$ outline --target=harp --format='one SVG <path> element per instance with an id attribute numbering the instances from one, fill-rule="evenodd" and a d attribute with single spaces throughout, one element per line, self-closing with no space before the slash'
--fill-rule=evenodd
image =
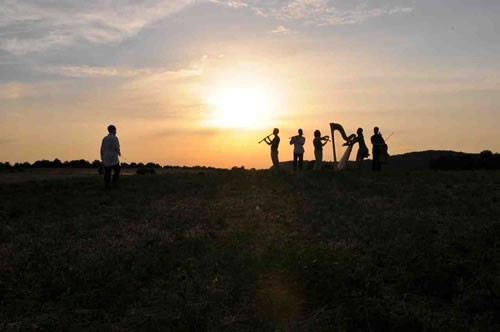
<path id="1" fill-rule="evenodd" d="M 335 123 L 330 123 L 330 125 L 332 136 L 332 142 L 334 161 L 335 168 L 338 170 L 344 169 L 349 159 L 353 146 L 356 142 L 356 134 L 347 135 L 344 129 L 341 124 Z M 337 162 L 336 146 L 335 141 L 335 131 L 338 131 L 341 135 L 345 142 L 342 146 L 347 146 L 347 148 L 340 160 L 340 162 Z"/>

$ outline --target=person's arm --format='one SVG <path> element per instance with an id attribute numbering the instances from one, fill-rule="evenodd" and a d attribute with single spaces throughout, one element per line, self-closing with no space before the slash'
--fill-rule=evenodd
<path id="1" fill-rule="evenodd" d="M 290 143 L 288 144 L 293 145 L 294 143 L 295 137 L 293 137 L 290 139 Z"/>
<path id="2" fill-rule="evenodd" d="M 121 155 L 120 145 L 118 137 L 116 137 L 116 149 L 118 156 L 122 156 Z"/>
<path id="3" fill-rule="evenodd" d="M 271 142 L 269 137 L 266 137 L 264 140 L 264 141 L 267 145 L 271 145 Z"/>
<path id="4" fill-rule="evenodd" d="M 103 160 L 104 156 L 104 138 L 101 143 L 100 153 L 101 161 Z"/>
<path id="5" fill-rule="evenodd" d="M 301 145 L 304 145 L 306 141 L 306 138 L 304 137 L 302 137 L 302 140 Z"/>

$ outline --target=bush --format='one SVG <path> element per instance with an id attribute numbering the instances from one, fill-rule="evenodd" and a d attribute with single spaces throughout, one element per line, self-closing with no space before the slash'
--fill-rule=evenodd
<path id="1" fill-rule="evenodd" d="M 155 175 L 156 173 L 155 169 L 151 168 L 141 167 L 137 169 L 136 172 L 137 175 L 146 175 L 150 174 L 151 175 Z"/>

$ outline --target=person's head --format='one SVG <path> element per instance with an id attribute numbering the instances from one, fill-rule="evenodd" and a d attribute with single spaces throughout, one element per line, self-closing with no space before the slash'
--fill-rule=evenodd
<path id="1" fill-rule="evenodd" d="M 116 134 L 116 127 L 113 125 L 109 125 L 107 128 L 109 133 L 114 134 Z"/>
<path id="2" fill-rule="evenodd" d="M 374 127 L 374 133 L 377 134 L 379 133 L 379 128 L 378 127 Z"/>
<path id="3" fill-rule="evenodd" d="M 301 137 L 303 134 L 303 130 L 302 129 L 298 129 L 298 133 Z"/>
<path id="4" fill-rule="evenodd" d="M 278 128 L 274 128 L 273 133 L 275 135 L 279 134 L 279 129 Z"/>
<path id="5" fill-rule="evenodd" d="M 357 134 L 360 135 L 362 135 L 363 131 L 363 129 L 362 128 L 358 128 L 357 130 Z"/>
<path id="6" fill-rule="evenodd" d="M 319 130 L 315 130 L 314 133 L 314 137 L 320 137 L 321 136 L 321 132 Z"/>

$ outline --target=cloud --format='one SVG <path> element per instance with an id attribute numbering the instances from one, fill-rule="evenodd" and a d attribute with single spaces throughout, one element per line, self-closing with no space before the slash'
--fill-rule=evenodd
<path id="1" fill-rule="evenodd" d="M 28 0 L 18 1 L 0 0 L 0 48 L 14 55 L 20 55 L 83 43 L 101 44 L 119 42 L 135 35 L 150 24 L 179 12 L 193 4 L 209 2 L 234 8 L 246 8 L 262 16 L 283 21 L 303 21 L 321 25 L 349 24 L 360 23 L 368 19 L 386 15 L 391 15 L 411 12 L 414 9 L 407 7 L 372 7 L 358 1 L 351 9 L 341 9 L 335 6 L 328 0 L 177 0 L 145 0 L 141 1 L 117 0 L 87 1 L 83 0 L 63 1 L 50 1 Z"/>
<path id="2" fill-rule="evenodd" d="M 183 68 L 174 69 L 158 68 L 157 67 L 151 68 L 120 67 L 106 66 L 73 66 L 69 65 L 37 67 L 36 69 L 40 72 L 52 74 L 65 77 L 78 78 L 137 78 L 137 81 L 168 81 L 199 76 L 203 73 L 203 67 L 209 58 L 208 55 L 202 55 L 199 59 L 188 64 Z M 218 56 L 223 58 L 223 55 Z"/>
<path id="3" fill-rule="evenodd" d="M 146 26 L 180 11 L 196 1 L 194 0 L 155 0 L 133 1 L 122 0 L 110 1 L 49 1 L 27 0 L 20 1 L 0 0 L 0 28 L 2 32 L 0 36 L 0 48 L 17 55 L 46 50 L 58 46 L 65 46 L 80 42 L 100 43 L 117 42 L 123 40 L 136 34 Z"/>
<path id="4" fill-rule="evenodd" d="M 366 2 L 356 1 L 351 1 L 355 4 L 349 9 L 342 9 L 332 4 L 330 0 L 278 0 L 274 1 L 264 0 L 252 0 L 226 1 L 218 0 L 213 2 L 226 5 L 237 8 L 246 7 L 250 8 L 256 13 L 261 16 L 284 21 L 301 21 L 318 25 L 331 25 L 354 24 L 361 23 L 369 19 L 384 16 L 412 12 L 414 8 L 408 7 L 393 7 L 389 6 L 377 7 L 371 7 Z"/>
<path id="5" fill-rule="evenodd" d="M 134 77 L 138 76 L 152 73 L 153 69 L 141 69 L 121 67 L 106 67 L 84 66 L 49 66 L 47 67 L 38 68 L 39 71 L 46 73 L 58 75 L 66 77 L 81 78 L 95 78 L 118 77 Z"/>
<path id="6" fill-rule="evenodd" d="M 165 85 L 169 82 L 182 79 L 187 79 L 199 77 L 202 73 L 202 70 L 198 68 L 183 68 L 185 69 L 173 70 L 162 70 L 154 72 L 149 73 L 141 76 L 129 82 L 125 83 L 122 87 L 124 90 L 137 91 L 137 90 L 144 91 L 148 91 L 151 93 L 155 94 L 166 89 L 167 85 Z"/>
<path id="7" fill-rule="evenodd" d="M 244 8 L 248 7 L 248 4 L 241 0 L 209 0 L 209 2 L 219 4 L 228 6 L 234 8 Z"/>
<path id="8" fill-rule="evenodd" d="M 285 33 L 289 31 L 290 30 L 282 25 L 279 26 L 275 28 L 275 29 L 270 32 L 275 33 L 279 33 L 277 34 Z"/>
<path id="9" fill-rule="evenodd" d="M 20 83 L 14 82 L 16 83 L 10 83 L 0 84 L 0 100 L 14 100 L 39 95 L 40 91 L 44 88 L 44 84 L 34 84 Z"/>

